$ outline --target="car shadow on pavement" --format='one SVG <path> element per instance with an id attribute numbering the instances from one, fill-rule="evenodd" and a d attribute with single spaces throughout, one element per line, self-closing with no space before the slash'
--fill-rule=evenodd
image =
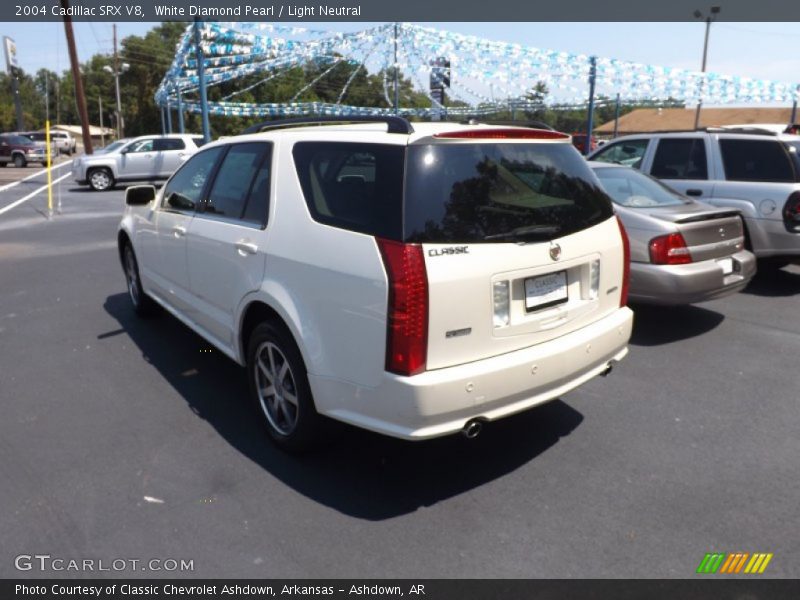
<path id="1" fill-rule="evenodd" d="M 800 294 L 800 269 L 796 266 L 791 266 L 780 269 L 760 269 L 747 287 L 742 292 L 742 293 L 766 297 L 786 297 Z"/>
<path id="2" fill-rule="evenodd" d="M 631 344 L 641 346 L 656 346 L 681 341 L 707 333 L 721 324 L 725 318 L 723 314 L 704 308 L 692 305 L 677 306 L 673 307 L 648 305 L 631 305 L 634 312 L 634 324 Z"/>
<path id="3" fill-rule="evenodd" d="M 344 425 L 331 423 L 332 433 L 318 449 L 302 456 L 291 456 L 273 447 L 248 401 L 244 370 L 217 351 L 198 351 L 210 347 L 207 342 L 167 314 L 148 320 L 137 319 L 132 310 L 126 293 L 107 297 L 104 308 L 119 324 L 145 358 L 182 397 L 194 413 L 209 423 L 233 447 L 287 485 L 317 502 L 354 517 L 369 520 L 389 519 L 439 502 L 485 484 L 519 468 L 543 453 L 580 425 L 584 416 L 559 399 L 534 409 L 487 425 L 478 439 L 468 440 L 459 435 L 422 442 L 405 442 Z M 102 339 L 120 333 L 114 331 L 98 336 Z"/>

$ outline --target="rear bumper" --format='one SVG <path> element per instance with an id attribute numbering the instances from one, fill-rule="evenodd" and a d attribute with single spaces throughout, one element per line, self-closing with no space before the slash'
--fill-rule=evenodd
<path id="1" fill-rule="evenodd" d="M 800 258 L 800 233 L 792 233 L 787 230 L 782 220 L 776 219 L 747 219 L 746 221 L 753 251 L 758 258 L 777 257 Z"/>
<path id="2" fill-rule="evenodd" d="M 714 259 L 683 265 L 656 265 L 648 263 L 631 263 L 630 301 L 666 305 L 692 304 L 718 298 L 741 291 L 756 273 L 756 257 L 748 251 L 741 251 L 732 255 L 735 270 L 732 274 L 724 275 L 721 267 Z"/>
<path id="3" fill-rule="evenodd" d="M 308 374 L 318 411 L 336 419 L 391 436 L 411 440 L 420 440 L 455 433 L 462 430 L 468 420 L 479 418 L 491 421 L 518 412 L 557 398 L 606 370 L 610 362 L 620 360 L 628 353 L 627 344 L 632 331 L 633 313 L 629 308 L 622 308 L 588 326 L 550 341 L 517 351 L 462 365 L 430 371 L 411 377 L 404 377 L 385 373 L 379 387 L 366 387 L 339 380 Z"/>

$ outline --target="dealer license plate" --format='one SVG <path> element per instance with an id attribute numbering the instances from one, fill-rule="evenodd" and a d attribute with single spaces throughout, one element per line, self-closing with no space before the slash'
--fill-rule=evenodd
<path id="1" fill-rule="evenodd" d="M 530 312 L 533 311 L 567 302 L 568 298 L 566 270 L 554 273 L 525 279 L 524 283 L 525 293 L 525 303 L 526 311 Z"/>

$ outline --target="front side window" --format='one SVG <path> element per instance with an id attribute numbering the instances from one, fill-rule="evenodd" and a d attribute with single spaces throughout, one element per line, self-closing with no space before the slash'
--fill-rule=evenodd
<path id="1" fill-rule="evenodd" d="M 648 140 L 644 139 L 642 140 L 628 140 L 610 144 L 593 157 L 591 160 L 624 165 L 636 168 L 640 167 L 643 158 L 648 145 Z"/>
<path id="2" fill-rule="evenodd" d="M 777 140 L 721 139 L 719 143 L 726 177 L 730 181 L 795 182 L 795 175 L 790 158 L 785 147 Z"/>
<path id="3" fill-rule="evenodd" d="M 224 148 L 217 147 L 196 154 L 183 165 L 167 183 L 164 189 L 163 202 L 162 206 L 173 210 L 186 211 L 194 211 L 197 205 L 202 199 L 203 192 L 209 176 Z"/>
<path id="4" fill-rule="evenodd" d="M 585 161 L 568 144 L 518 143 L 462 143 L 410 146 L 408 152 L 405 197 L 405 241 L 424 243 L 469 243 L 515 241 L 540 241 L 567 235 L 600 223 L 612 216 L 611 201 L 597 183 Z"/>
<path id="5" fill-rule="evenodd" d="M 658 144 L 650 173 L 655 177 L 670 179 L 683 179 L 704 180 L 708 179 L 707 162 L 705 144 L 703 138 L 661 138 Z"/>
<path id="6" fill-rule="evenodd" d="M 149 152 L 153 151 L 154 140 L 149 139 L 147 140 L 142 140 L 135 142 L 131 143 L 128 147 L 128 153 L 136 153 Z"/>
<path id="7" fill-rule="evenodd" d="M 269 146 L 263 142 L 235 144 L 231 146 L 222 163 L 217 174 L 205 206 L 205 212 L 230 219 L 242 219 L 259 170 Z M 257 193 L 261 193 L 265 184 L 263 180 L 258 182 L 259 189 Z M 268 177 L 266 182 L 268 186 Z"/>

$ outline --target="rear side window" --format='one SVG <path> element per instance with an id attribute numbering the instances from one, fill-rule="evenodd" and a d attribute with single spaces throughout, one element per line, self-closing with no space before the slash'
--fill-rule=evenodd
<path id="1" fill-rule="evenodd" d="M 154 140 L 153 149 L 155 151 L 161 151 L 180 150 L 185 149 L 185 144 L 183 140 L 178 138 L 166 138 L 164 139 L 158 139 Z"/>
<path id="2" fill-rule="evenodd" d="M 778 141 L 762 140 L 721 139 L 719 143 L 727 181 L 734 181 L 795 182 L 795 175 L 790 158 L 782 144 Z"/>
<path id="3" fill-rule="evenodd" d="M 206 143 L 205 138 L 201 136 L 196 136 L 198 137 L 192 137 L 192 140 L 197 147 L 201 147 Z"/>
<path id="4" fill-rule="evenodd" d="M 231 146 L 220 167 L 215 179 L 204 212 L 232 219 L 242 219 L 256 176 L 263 161 L 268 145 L 264 143 L 244 143 Z M 263 182 L 259 182 L 259 186 L 263 186 Z"/>
<path id="5" fill-rule="evenodd" d="M 651 171 L 652 175 L 659 178 L 686 179 L 704 180 L 708 178 L 705 144 L 703 138 L 661 138 L 658 144 Z"/>
<path id="6" fill-rule="evenodd" d="M 399 240 L 402 234 L 402 210 L 404 147 L 395 145 L 358 143 L 318 142 L 300 142 L 294 145 L 293 153 L 296 169 L 309 211 L 315 220 L 328 225 L 390 239 Z"/>
<path id="7" fill-rule="evenodd" d="M 512 241 L 517 234 L 531 235 L 531 239 L 550 239 L 573 233 L 604 221 L 613 215 L 610 199 L 600 187 L 583 159 L 571 145 L 534 143 L 460 144 L 409 146 L 405 199 L 405 240 L 413 242 L 444 243 L 468 243 L 500 241 Z"/>

